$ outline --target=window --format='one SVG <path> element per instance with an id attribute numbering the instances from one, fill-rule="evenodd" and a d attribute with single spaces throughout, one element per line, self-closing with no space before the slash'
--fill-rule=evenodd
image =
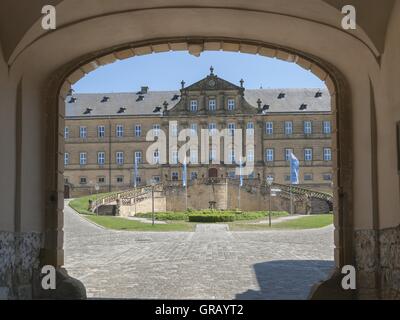
<path id="1" fill-rule="evenodd" d="M 140 185 L 142 181 L 141 177 L 140 176 L 136 176 L 135 181 L 136 179 L 136 185 Z"/>
<path id="2" fill-rule="evenodd" d="M 235 151 L 234 149 L 230 149 L 229 152 L 228 156 L 229 154 L 228 160 L 230 164 L 236 163 L 235 162 Z"/>
<path id="3" fill-rule="evenodd" d="M 197 112 L 198 110 L 198 101 L 196 100 L 191 100 L 190 103 L 190 111 L 193 112 Z"/>
<path id="4" fill-rule="evenodd" d="M 230 137 L 231 136 L 233 136 L 235 131 L 236 127 L 235 123 L 228 123 L 228 128 Z"/>
<path id="5" fill-rule="evenodd" d="M 98 183 L 103 184 L 105 183 L 105 177 L 98 177 Z"/>
<path id="6" fill-rule="evenodd" d="M 274 131 L 274 129 L 273 122 L 266 122 L 266 134 L 269 135 L 273 135 Z"/>
<path id="7" fill-rule="evenodd" d="M 324 148 L 324 161 L 331 161 L 332 159 L 332 155 L 331 148 Z"/>
<path id="8" fill-rule="evenodd" d="M 208 110 L 211 111 L 216 111 L 217 107 L 216 99 L 210 99 L 208 102 Z"/>
<path id="9" fill-rule="evenodd" d="M 285 134 L 288 135 L 292 135 L 293 131 L 293 122 L 291 121 L 285 121 Z"/>
<path id="10" fill-rule="evenodd" d="M 209 158 L 210 162 L 218 161 L 217 160 L 217 150 L 215 148 L 211 148 L 213 149 L 210 149 Z"/>
<path id="11" fill-rule="evenodd" d="M 153 164 L 159 164 L 160 162 L 160 154 L 159 150 L 155 150 L 153 154 Z"/>
<path id="12" fill-rule="evenodd" d="M 228 110 L 231 111 L 235 110 L 235 100 L 233 99 L 228 99 Z"/>
<path id="13" fill-rule="evenodd" d="M 266 162 L 273 162 L 274 160 L 274 149 L 266 149 L 265 154 L 265 158 Z"/>
<path id="14" fill-rule="evenodd" d="M 141 137 L 142 130 L 141 125 L 135 125 L 135 137 Z"/>
<path id="15" fill-rule="evenodd" d="M 191 172 L 190 176 L 190 180 L 193 181 L 198 179 L 198 173 L 196 172 Z"/>
<path id="16" fill-rule="evenodd" d="M 191 123 L 190 125 L 190 129 L 194 131 L 195 131 L 195 132 L 197 135 L 198 127 L 197 123 Z"/>
<path id="17" fill-rule="evenodd" d="M 80 138 L 82 139 L 86 139 L 87 137 L 87 127 L 80 127 Z"/>
<path id="18" fill-rule="evenodd" d="M 135 163 L 140 164 L 142 163 L 142 152 L 140 151 L 136 151 L 134 157 L 135 157 L 134 160 L 135 158 Z"/>
<path id="19" fill-rule="evenodd" d="M 153 176 L 152 180 L 154 181 L 152 182 L 159 183 L 161 182 L 161 177 L 159 176 Z"/>
<path id="20" fill-rule="evenodd" d="M 312 122 L 310 121 L 304 121 L 304 134 L 308 135 L 312 134 Z"/>
<path id="21" fill-rule="evenodd" d="M 196 150 L 192 150 L 194 149 L 190 150 L 190 163 L 194 164 L 198 164 L 198 151 Z"/>
<path id="22" fill-rule="evenodd" d="M 172 155 L 171 164 L 178 164 L 178 151 L 172 151 Z"/>
<path id="23" fill-rule="evenodd" d="M 286 174 L 284 178 L 286 182 L 287 182 L 291 181 L 291 177 L 290 174 Z"/>
<path id="24" fill-rule="evenodd" d="M 118 138 L 122 138 L 124 135 L 124 129 L 123 125 L 117 125 L 116 128 L 116 135 Z"/>
<path id="25" fill-rule="evenodd" d="M 87 163 L 87 153 L 83 152 L 81 153 L 80 154 L 80 165 L 86 165 Z"/>
<path id="26" fill-rule="evenodd" d="M 235 171 L 232 171 L 228 172 L 228 175 L 229 179 L 235 179 L 236 178 L 236 174 Z"/>
<path id="27" fill-rule="evenodd" d="M 177 172 L 172 172 L 172 180 L 174 181 L 178 181 L 179 179 L 179 173 Z"/>
<path id="28" fill-rule="evenodd" d="M 266 181 L 274 181 L 275 179 L 275 178 L 274 174 L 270 173 L 272 174 L 268 174 L 266 177 Z"/>
<path id="29" fill-rule="evenodd" d="M 246 133 L 246 134 L 253 135 L 254 135 L 254 123 L 252 122 L 248 122 L 247 125 L 246 130 L 247 128 Z"/>
<path id="30" fill-rule="evenodd" d="M 98 152 L 98 165 L 104 165 L 105 163 L 105 152 Z"/>
<path id="31" fill-rule="evenodd" d="M 254 162 L 254 150 L 248 150 L 247 153 L 247 161 L 248 161 L 252 163 Z"/>
<path id="32" fill-rule="evenodd" d="M 324 121 L 323 124 L 323 133 L 326 134 L 330 134 L 331 132 L 331 122 L 329 121 Z"/>
<path id="33" fill-rule="evenodd" d="M 69 165 L 70 156 L 69 153 L 65 153 L 64 156 L 64 164 L 65 166 Z"/>
<path id="34" fill-rule="evenodd" d="M 290 161 L 291 157 L 292 152 L 293 154 L 293 149 L 288 148 L 286 149 L 285 150 L 285 161 Z"/>
<path id="35" fill-rule="evenodd" d="M 313 150 L 308 148 L 306 149 L 304 149 L 304 160 L 307 161 L 312 161 L 313 159 Z"/>
<path id="36" fill-rule="evenodd" d="M 178 137 L 178 124 L 176 123 L 171 123 L 171 133 L 173 137 Z"/>
<path id="37" fill-rule="evenodd" d="M 117 183 L 123 183 L 124 181 L 124 177 L 122 176 L 118 176 L 117 178 L 116 176 Z"/>
<path id="38" fill-rule="evenodd" d="M 304 176 L 304 181 L 312 181 L 313 179 L 313 174 L 311 173 L 305 173 Z"/>
<path id="39" fill-rule="evenodd" d="M 324 174 L 323 175 L 323 180 L 326 181 L 332 181 L 332 174 L 328 173 Z"/>
<path id="40" fill-rule="evenodd" d="M 215 135 L 216 133 L 216 131 L 217 127 L 215 123 L 209 123 L 208 127 L 210 136 Z"/>
<path id="41" fill-rule="evenodd" d="M 80 184 L 83 185 L 87 184 L 87 178 L 85 177 L 80 177 Z"/>
<path id="42" fill-rule="evenodd" d="M 69 139 L 69 127 L 65 127 L 64 130 L 64 139 Z"/>
<path id="43" fill-rule="evenodd" d="M 154 124 L 153 127 L 153 133 L 154 137 L 158 137 L 160 134 L 160 125 L 158 124 Z"/>
<path id="44" fill-rule="evenodd" d="M 123 165 L 124 163 L 124 153 L 122 152 L 117 152 L 116 155 L 116 161 L 117 165 Z"/>
<path id="45" fill-rule="evenodd" d="M 98 138 L 104 138 L 105 136 L 105 127 L 103 126 L 98 126 Z"/>

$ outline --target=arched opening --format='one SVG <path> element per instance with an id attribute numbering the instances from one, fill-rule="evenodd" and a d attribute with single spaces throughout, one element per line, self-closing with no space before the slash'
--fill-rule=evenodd
<path id="1" fill-rule="evenodd" d="M 351 246 L 351 229 L 344 229 L 343 224 L 347 221 L 351 221 L 351 212 L 345 202 L 349 200 L 341 197 L 338 190 L 346 189 L 351 195 L 351 187 L 343 177 L 344 173 L 350 170 L 348 159 L 341 155 L 339 145 L 349 143 L 341 139 L 339 128 L 342 124 L 338 115 L 343 102 L 348 98 L 345 89 L 345 84 L 339 73 L 331 66 L 318 59 L 297 51 L 257 42 L 246 42 L 230 39 L 196 39 L 196 44 L 181 41 L 184 39 L 174 39 L 151 41 L 144 43 L 132 44 L 115 52 L 104 54 L 103 52 L 94 60 L 84 57 L 77 62 L 72 64 L 62 72 L 63 76 L 59 79 L 68 79 L 59 87 L 60 93 L 57 100 L 60 114 L 64 114 L 64 101 L 73 83 L 98 66 L 114 62 L 118 59 L 128 58 L 138 54 L 147 54 L 153 52 L 172 50 L 186 50 L 195 55 L 204 50 L 224 50 L 243 52 L 263 55 L 269 57 L 275 57 L 290 62 L 295 62 L 305 69 L 309 70 L 325 82 L 332 98 L 333 121 L 334 125 L 332 140 L 333 160 L 334 207 L 335 225 L 335 264 L 337 268 L 345 264 L 352 259 L 349 253 Z M 63 265 L 63 257 L 50 251 L 43 261 L 50 261 L 59 266 Z M 52 222 L 47 226 L 48 230 L 61 230 L 63 221 L 57 221 L 57 225 Z M 58 136 L 58 145 L 63 146 L 62 137 Z M 208 174 L 215 175 L 215 170 L 210 170 Z M 62 166 L 58 165 L 58 172 L 62 172 Z M 64 163 L 59 159 L 58 164 Z M 61 152 L 58 157 L 63 157 Z M 339 170 L 342 166 L 344 170 Z"/>

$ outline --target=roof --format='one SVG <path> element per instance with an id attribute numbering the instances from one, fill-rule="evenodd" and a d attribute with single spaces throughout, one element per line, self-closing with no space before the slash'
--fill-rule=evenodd
<path id="1" fill-rule="evenodd" d="M 77 94 L 67 97 L 66 102 L 66 117 L 86 117 L 119 116 L 147 116 L 151 115 L 156 116 L 160 116 L 164 108 L 163 104 L 166 100 L 170 111 L 180 100 L 180 91 L 149 91 L 145 94 L 135 93 L 112 93 L 90 94 Z M 331 112 L 330 96 L 328 91 L 324 89 L 259 89 L 257 90 L 245 90 L 245 98 L 255 109 L 259 98 L 262 102 L 262 106 L 269 105 L 268 113 L 287 113 L 296 112 L 300 113 L 317 112 Z M 322 97 L 316 97 L 316 92 L 322 92 Z M 307 105 L 305 110 L 301 110 L 301 105 Z M 278 98 L 281 93 L 286 95 L 280 99 Z M 159 112 L 154 112 L 156 107 L 160 107 Z M 106 96 L 110 100 L 102 102 Z M 137 99 L 142 96 L 143 100 Z"/>

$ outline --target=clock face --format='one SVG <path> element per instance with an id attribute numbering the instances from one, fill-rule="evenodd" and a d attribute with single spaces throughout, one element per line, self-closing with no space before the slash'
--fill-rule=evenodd
<path id="1" fill-rule="evenodd" d="M 216 84 L 215 80 L 210 80 L 208 83 L 210 87 L 214 87 Z"/>

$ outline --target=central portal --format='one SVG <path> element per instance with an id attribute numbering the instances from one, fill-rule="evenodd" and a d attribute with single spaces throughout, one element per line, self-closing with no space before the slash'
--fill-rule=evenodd
<path id="1" fill-rule="evenodd" d="M 211 178 L 217 178 L 218 176 L 218 169 L 216 168 L 210 168 L 208 172 L 208 177 Z"/>

